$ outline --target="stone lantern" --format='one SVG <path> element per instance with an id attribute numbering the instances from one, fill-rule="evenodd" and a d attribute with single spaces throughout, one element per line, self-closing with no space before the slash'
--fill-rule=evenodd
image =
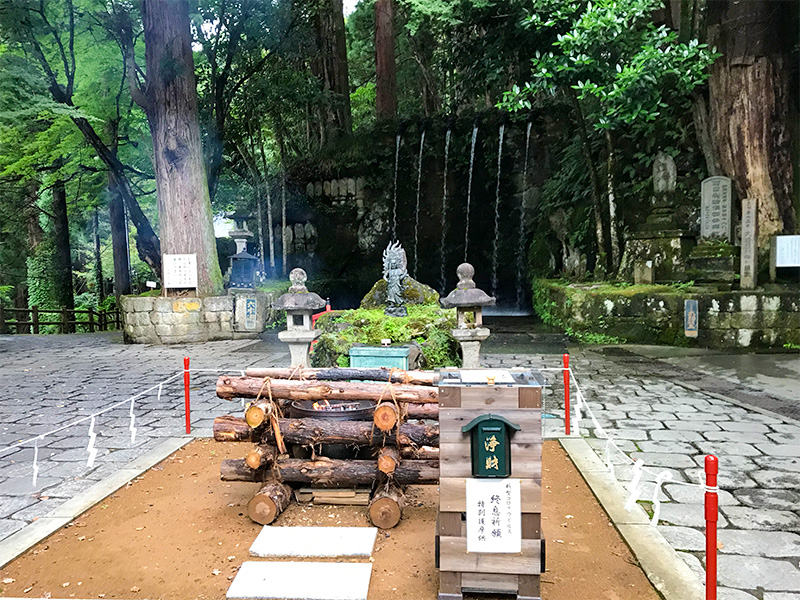
<path id="1" fill-rule="evenodd" d="M 319 336 L 320 332 L 313 329 L 311 316 L 314 312 L 325 307 L 326 303 L 318 294 L 308 291 L 305 285 L 307 278 L 306 272 L 300 268 L 295 268 L 290 273 L 289 278 L 292 284 L 287 293 L 283 294 L 273 305 L 273 308 L 287 311 L 287 330 L 278 333 L 279 339 L 289 345 L 292 366 L 298 366 L 309 367 L 309 344 Z"/>
<path id="2" fill-rule="evenodd" d="M 230 216 L 236 225 L 229 233 L 229 237 L 235 241 L 237 253 L 230 257 L 230 274 L 228 288 L 233 289 L 254 289 L 255 273 L 258 261 L 256 257 L 247 252 L 247 243 L 254 235 L 248 228 L 247 223 L 248 215 L 237 212 Z"/>
<path id="3" fill-rule="evenodd" d="M 462 346 L 463 368 L 480 368 L 479 358 L 481 342 L 488 338 L 490 330 L 482 326 L 482 307 L 496 304 L 496 299 L 487 295 L 484 291 L 477 288 L 473 280 L 474 272 L 473 266 L 468 263 L 462 263 L 457 269 L 458 283 L 455 290 L 439 301 L 443 308 L 457 308 L 457 328 L 451 331 L 452 335 Z"/>

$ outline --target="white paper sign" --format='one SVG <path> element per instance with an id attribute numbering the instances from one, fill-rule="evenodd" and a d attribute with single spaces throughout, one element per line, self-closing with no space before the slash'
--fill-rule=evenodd
<path id="1" fill-rule="evenodd" d="M 197 288 L 197 263 L 196 254 L 165 254 L 163 257 L 162 266 L 164 287 L 172 289 L 179 288 Z"/>
<path id="2" fill-rule="evenodd" d="M 467 552 L 486 553 L 521 553 L 521 496 L 520 479 L 466 479 L 466 512 Z"/>
<path id="3" fill-rule="evenodd" d="M 800 235 L 782 235 L 776 237 L 776 267 L 796 267 L 800 266 Z"/>

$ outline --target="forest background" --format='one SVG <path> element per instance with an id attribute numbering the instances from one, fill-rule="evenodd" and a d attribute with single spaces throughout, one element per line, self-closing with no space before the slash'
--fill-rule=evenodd
<path id="1" fill-rule="evenodd" d="M 652 196 L 652 161 L 659 150 L 676 157 L 680 189 L 693 198 L 703 177 L 720 174 L 732 177 L 738 198 L 758 197 L 761 249 L 772 234 L 797 232 L 800 133 L 799 2 L 795 0 L 605 0 L 565 2 L 557 0 L 361 0 L 345 19 L 341 0 L 199 1 L 0 0 L 0 302 L 19 307 L 110 306 L 120 294 L 142 291 L 146 280 L 159 278 L 162 245 L 190 222 L 204 223 L 206 201 L 215 216 L 239 210 L 258 216 L 254 249 L 267 276 L 281 278 L 286 269 L 285 220 L 316 173 L 329 173 L 391 157 L 394 134 L 412 125 L 449 127 L 454 121 L 534 122 L 548 149 L 533 212 L 521 226 L 527 255 L 549 254 L 554 260 L 526 263 L 526 275 L 561 272 L 571 251 L 585 255 L 594 278 L 613 277 L 620 264 L 625 234 L 644 219 Z M 154 113 L 159 81 L 168 85 L 184 77 L 190 90 L 174 109 L 197 120 L 202 151 L 181 167 L 203 181 L 198 208 L 182 207 L 192 218 L 167 222 L 165 215 L 180 202 L 155 191 L 167 176 L 157 166 L 160 121 Z M 164 28 L 190 35 L 191 53 L 167 53 L 153 63 L 154 36 Z M 216 242 L 223 272 L 232 249 L 223 241 Z M 209 270 L 209 293 L 220 289 L 215 263 Z M 391 189 L 391 165 L 384 164 L 382 187 Z M 192 234 L 213 245 L 205 224 Z M 385 151 L 368 150 L 379 139 Z"/>

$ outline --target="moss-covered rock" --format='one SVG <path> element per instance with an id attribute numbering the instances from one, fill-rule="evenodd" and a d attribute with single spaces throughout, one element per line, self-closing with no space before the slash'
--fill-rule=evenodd
<path id="1" fill-rule="evenodd" d="M 314 367 L 349 366 L 349 349 L 354 344 L 380 345 L 382 339 L 391 339 L 393 343 L 403 344 L 413 342 L 418 344 L 424 358 L 422 367 L 430 369 L 447 366 L 459 366 L 458 347 L 450 332 L 456 325 L 456 310 L 447 310 L 432 305 L 410 305 L 407 317 L 387 317 L 381 308 L 334 311 L 323 315 L 317 320 L 316 328 L 323 330 L 316 342 L 310 359 Z"/>
<path id="2" fill-rule="evenodd" d="M 402 295 L 406 305 L 438 305 L 439 295 L 434 289 L 408 276 L 405 281 Z M 387 291 L 388 283 L 383 279 L 379 279 L 369 292 L 365 295 L 360 304 L 361 308 L 370 309 L 386 306 L 387 302 Z"/>

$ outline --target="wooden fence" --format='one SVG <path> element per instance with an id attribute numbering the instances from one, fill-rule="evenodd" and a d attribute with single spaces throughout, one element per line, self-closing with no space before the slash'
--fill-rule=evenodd
<path id="1" fill-rule="evenodd" d="M 6 308 L 0 305 L 0 334 L 19 333 L 29 333 L 40 334 L 45 326 L 56 326 L 58 333 L 65 333 L 106 331 L 112 329 L 121 329 L 121 316 L 119 310 L 98 311 L 91 309 L 40 309 L 37 305 L 29 309 L 11 308 Z M 46 320 L 42 319 L 42 315 L 46 315 Z M 53 332 L 46 329 L 43 332 Z"/>

